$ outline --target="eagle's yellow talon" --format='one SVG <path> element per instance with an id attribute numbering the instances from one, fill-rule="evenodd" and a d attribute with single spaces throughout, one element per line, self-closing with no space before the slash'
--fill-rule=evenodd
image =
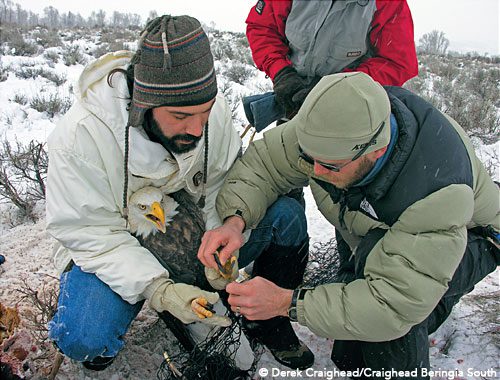
<path id="1" fill-rule="evenodd" d="M 203 297 L 199 297 L 194 300 L 195 303 L 204 307 L 208 304 L 208 301 Z"/>
<path id="2" fill-rule="evenodd" d="M 200 319 L 202 319 L 206 318 L 205 315 L 202 314 L 194 310 L 193 310 L 196 316 Z"/>
<path id="3" fill-rule="evenodd" d="M 193 311 L 200 319 L 209 318 L 213 316 L 213 312 L 212 312 L 205 307 L 208 305 L 208 301 L 203 297 L 198 297 L 191 302 L 191 307 Z"/>
<path id="4" fill-rule="evenodd" d="M 227 280 L 234 280 L 233 275 L 233 268 L 237 259 L 235 256 L 231 256 L 226 262 L 223 266 L 225 274 L 222 271 L 220 272 L 222 277 Z"/>

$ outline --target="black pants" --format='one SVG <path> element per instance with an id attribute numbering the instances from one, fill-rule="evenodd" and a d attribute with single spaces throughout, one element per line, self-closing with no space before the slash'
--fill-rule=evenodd
<path id="1" fill-rule="evenodd" d="M 387 342 L 335 341 L 331 358 L 340 370 L 354 370 L 358 368 L 369 368 L 373 370 L 392 369 L 404 371 L 410 371 L 417 368 L 420 375 L 420 368 L 429 368 L 429 354 L 428 335 L 434 332 L 448 317 L 453 307 L 462 296 L 473 290 L 475 284 L 497 268 L 500 253 L 494 245 L 479 235 L 469 231 L 466 249 L 464 256 L 449 284 L 449 288 L 433 311 L 426 320 L 415 326 L 403 337 Z M 363 272 L 368 254 L 379 239 L 383 237 L 386 231 L 377 229 L 370 232 L 363 240 L 358 248 L 352 264 L 343 267 L 343 278 L 364 278 Z"/>
<path id="2" fill-rule="evenodd" d="M 255 260 L 252 276 L 260 276 L 269 280 L 281 287 L 289 289 L 293 289 L 301 284 L 308 259 L 309 245 L 309 240 L 308 238 L 296 247 L 288 247 L 271 244 L 268 249 Z M 243 324 L 249 336 L 260 341 L 268 347 L 280 350 L 285 350 L 294 345 L 298 345 L 299 341 L 294 331 L 288 318 L 279 316 L 267 320 L 253 321 L 243 320 Z"/>

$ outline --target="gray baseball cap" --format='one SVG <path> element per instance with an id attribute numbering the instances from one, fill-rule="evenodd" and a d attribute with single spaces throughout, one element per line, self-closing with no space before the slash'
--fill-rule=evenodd
<path id="1" fill-rule="evenodd" d="M 390 116 L 391 110 L 388 95 L 382 86 L 365 73 L 359 72 L 333 74 L 323 77 L 308 95 L 296 116 L 289 123 L 295 126 L 300 146 L 305 153 L 320 160 L 340 160 L 351 159 L 362 150 L 366 154 L 384 147 L 390 143 Z"/>

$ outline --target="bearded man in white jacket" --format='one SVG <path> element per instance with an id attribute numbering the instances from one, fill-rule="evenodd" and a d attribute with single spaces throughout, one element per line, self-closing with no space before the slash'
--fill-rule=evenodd
<path id="1" fill-rule="evenodd" d="M 57 241 L 54 257 L 56 265 L 62 273 L 57 313 L 49 324 L 49 336 L 64 354 L 94 370 L 106 368 L 124 345 L 122 338 L 147 298 L 151 307 L 159 312 L 168 312 L 196 332 L 227 321 L 219 314 L 202 320 L 191 309 L 191 300 L 202 297 L 214 304 L 219 295 L 182 282 L 174 282 L 169 273 L 149 250 L 142 246 L 130 231 L 127 221 L 127 208 L 131 195 L 147 186 L 160 187 L 168 194 L 184 189 L 202 206 L 207 231 L 223 225 L 215 209 L 216 196 L 241 148 L 241 140 L 232 125 L 231 113 L 222 95 L 218 95 L 213 59 L 207 37 L 197 20 L 187 16 L 162 16 L 149 22 L 141 36 L 136 54 L 124 51 L 107 54 L 85 68 L 76 87 L 76 102 L 58 124 L 48 140 L 49 158 L 47 193 L 47 230 Z M 248 241 L 239 251 L 238 265 L 245 266 L 255 260 L 253 274 L 268 278 L 281 286 L 293 289 L 300 284 L 307 260 L 308 247 L 307 228 L 304 211 L 297 201 L 282 196 L 267 211 L 261 222 L 253 227 Z M 277 360 L 293 368 L 309 367 L 315 357 L 298 339 L 288 319 L 278 319 L 246 326 L 256 339 L 263 339 Z M 247 341 L 237 352 L 236 365 L 244 371 L 250 368 L 253 357 Z M 205 267 L 207 280 L 214 289 L 223 290 L 228 281 L 216 269 Z M 292 267 L 294 275 L 284 275 L 272 264 L 279 262 Z M 235 247 L 225 246 L 223 250 L 233 251 Z M 209 242 L 204 237 L 201 247 Z M 233 273 L 239 268 L 235 263 Z"/>
<path id="2" fill-rule="evenodd" d="M 58 241 L 54 251 L 55 262 L 62 275 L 57 313 L 49 324 L 49 336 L 64 354 L 94 370 L 105 369 L 124 345 L 122 338 L 146 299 L 157 312 L 167 311 L 184 323 L 207 322 L 212 325 L 223 324 L 223 319 L 200 319 L 191 308 L 191 300 L 202 296 L 212 302 L 219 298 L 217 293 L 206 292 L 195 286 L 172 281 L 168 272 L 148 249 L 142 247 L 129 230 L 127 222 L 127 202 L 132 193 L 147 186 L 161 187 L 171 193 L 184 189 L 202 206 L 207 230 L 222 225 L 214 206 L 216 196 L 228 170 L 241 150 L 241 141 L 232 124 L 231 113 L 222 95 L 218 95 L 213 60 L 207 36 L 196 19 L 186 16 L 163 16 L 149 22 L 140 37 L 137 53 L 123 51 L 107 54 L 85 68 L 79 79 L 76 91 L 76 102 L 58 124 L 48 140 L 50 162 L 48 174 L 47 207 L 47 231 Z"/>

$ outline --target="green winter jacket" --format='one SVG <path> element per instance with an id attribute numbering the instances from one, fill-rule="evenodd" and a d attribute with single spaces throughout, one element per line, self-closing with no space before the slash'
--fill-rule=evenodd
<path id="1" fill-rule="evenodd" d="M 378 220 L 360 211 L 348 210 L 344 217 L 345 229 L 341 229 L 342 235 L 354 251 L 361 238 L 374 228 L 383 228 L 389 230 L 370 252 L 364 270 L 364 278 L 346 284 L 336 283 L 321 285 L 306 293 L 304 300 L 297 305 L 298 321 L 318 335 L 340 340 L 387 341 L 402 337 L 414 326 L 427 318 L 447 290 L 447 286 L 463 256 L 467 241 L 467 229 L 480 225 L 493 225 L 496 230 L 500 230 L 499 213 L 499 190 L 476 156 L 471 143 L 459 125 L 416 96 L 401 88 L 388 87 L 392 110 L 397 120 L 400 133 L 396 150 L 378 175 L 372 188 L 368 188 L 366 198 L 375 209 Z M 310 185 L 319 210 L 336 228 L 340 229 L 339 216 L 340 205 L 332 201 L 332 197 L 314 179 L 312 165 L 299 158 L 299 146 L 294 126 L 286 123 L 265 133 L 263 139 L 253 143 L 229 173 L 217 199 L 217 209 L 222 219 L 238 213 L 244 218 L 247 228 L 253 229 L 263 217 L 267 209 L 279 196 L 293 189 Z M 432 165 L 441 165 L 441 174 L 425 172 L 426 160 L 436 152 L 444 152 L 442 157 L 433 157 Z M 462 181 L 458 172 L 468 173 Z"/>

